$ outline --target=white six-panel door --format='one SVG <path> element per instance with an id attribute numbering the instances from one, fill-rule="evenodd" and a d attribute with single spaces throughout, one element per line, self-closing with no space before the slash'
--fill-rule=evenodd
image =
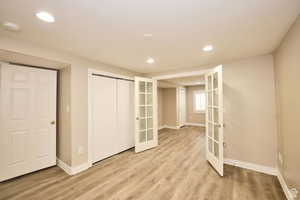
<path id="1" fill-rule="evenodd" d="M 206 110 L 206 158 L 221 176 L 223 176 L 223 167 L 224 163 L 223 152 L 223 96 L 222 67 L 223 66 L 218 66 L 206 74 L 205 78 L 206 84 L 207 103 Z"/>
<path id="2" fill-rule="evenodd" d="M 54 165 L 56 164 L 56 80 L 57 72 L 55 71 L 4 64 L 1 64 L 1 90 L 0 94 L 1 104 L 0 133 L 0 181 L 1 181 Z"/>

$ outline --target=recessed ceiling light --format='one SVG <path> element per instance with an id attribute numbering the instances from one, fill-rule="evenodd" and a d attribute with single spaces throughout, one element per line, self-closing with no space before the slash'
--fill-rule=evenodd
<path id="1" fill-rule="evenodd" d="M 152 58 L 148 58 L 147 61 L 148 64 L 151 64 L 155 62 L 156 61 Z"/>
<path id="2" fill-rule="evenodd" d="M 208 52 L 213 50 L 213 46 L 209 45 L 206 45 L 208 46 L 203 47 L 203 51 Z"/>
<path id="3" fill-rule="evenodd" d="M 7 30 L 16 32 L 20 30 L 20 27 L 16 24 L 9 22 L 5 22 L 2 24 L 5 29 Z"/>
<path id="4" fill-rule="evenodd" d="M 143 35 L 145 36 L 143 37 L 152 37 L 153 35 L 149 33 L 147 33 Z"/>
<path id="5" fill-rule="evenodd" d="M 36 17 L 40 18 L 39 19 L 49 23 L 53 23 L 55 20 L 55 19 L 50 13 L 43 11 L 36 13 Z"/>

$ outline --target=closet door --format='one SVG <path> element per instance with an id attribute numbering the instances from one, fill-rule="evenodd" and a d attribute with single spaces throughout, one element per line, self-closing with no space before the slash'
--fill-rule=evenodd
<path id="1" fill-rule="evenodd" d="M 116 144 L 117 138 L 116 134 L 117 108 L 116 102 L 117 88 L 117 80 L 115 79 L 107 78 L 99 76 L 93 76 L 93 81 L 92 88 L 93 86 L 92 99 L 92 116 L 93 124 L 92 128 L 93 134 L 93 163 L 99 161 L 112 155 L 116 153 Z"/>
<path id="2" fill-rule="evenodd" d="M 132 81 L 120 80 L 118 80 L 117 83 L 117 128 L 117 134 L 118 144 L 117 148 L 118 152 L 121 152 L 130 148 L 134 147 L 134 93 L 133 88 L 134 90 L 134 85 Z"/>

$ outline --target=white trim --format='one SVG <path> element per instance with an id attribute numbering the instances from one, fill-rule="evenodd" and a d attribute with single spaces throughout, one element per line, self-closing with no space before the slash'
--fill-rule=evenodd
<path id="1" fill-rule="evenodd" d="M 181 127 L 179 126 L 172 126 L 164 125 L 163 128 L 174 129 L 179 129 Z"/>
<path id="2" fill-rule="evenodd" d="M 224 159 L 224 164 L 226 164 L 242 168 L 251 170 L 262 173 L 266 173 L 265 174 L 277 176 L 278 172 L 279 171 L 275 168 L 270 167 L 266 166 L 260 165 L 255 164 L 241 161 L 237 160 L 229 159 Z"/>
<path id="3" fill-rule="evenodd" d="M 64 162 L 57 158 L 56 157 L 56 162 L 58 167 L 59 167 L 67 173 L 67 174 L 72 175 L 72 172 L 71 167 Z"/>
<path id="4" fill-rule="evenodd" d="M 198 75 L 202 75 L 206 74 L 209 70 L 210 69 L 203 69 L 205 70 L 194 71 L 186 72 L 171 74 L 161 75 L 157 76 L 153 76 L 152 78 L 157 80 L 168 79 L 183 77 L 186 77 Z M 209 67 L 212 68 L 214 67 Z"/>
<path id="5" fill-rule="evenodd" d="M 190 126 L 194 126 L 205 127 L 205 124 L 201 123 L 193 123 L 187 122 L 183 125 Z"/>
<path id="6" fill-rule="evenodd" d="M 98 74 L 109 76 L 117 78 L 121 78 L 125 79 L 134 80 L 134 78 L 122 75 L 116 74 L 110 72 L 104 71 L 96 70 L 89 68 L 88 71 L 88 153 L 88 167 L 91 167 L 93 163 L 92 156 L 92 95 L 92 81 L 93 73 Z"/>
<path id="7" fill-rule="evenodd" d="M 88 153 L 87 151 L 88 157 L 88 162 L 90 167 L 91 167 L 93 162 L 92 157 L 92 138 L 92 90 L 92 74 L 94 71 L 95 70 L 88 69 Z"/>
<path id="8" fill-rule="evenodd" d="M 89 164 L 88 163 L 80 164 L 82 165 L 72 167 L 67 164 L 59 159 L 57 157 L 56 161 L 57 159 L 57 166 L 59 167 L 63 170 L 69 175 L 74 175 L 83 171 L 87 170 L 89 168 Z"/>
<path id="9" fill-rule="evenodd" d="M 98 74 L 102 75 L 109 76 L 116 78 L 121 78 L 125 79 L 134 80 L 134 78 L 132 77 L 122 75 L 109 72 L 105 71 L 96 70 L 92 69 L 91 70 L 89 67 L 88 72 L 91 76 L 94 72 L 94 74 Z"/>
<path id="10" fill-rule="evenodd" d="M 166 128 L 165 125 L 161 125 L 163 126 L 159 126 L 158 129 L 159 130 Z"/>
<path id="11" fill-rule="evenodd" d="M 290 200 L 294 200 L 294 198 L 289 189 L 280 171 L 278 169 L 278 174 L 277 176 L 281 186 L 284 192 L 287 199 Z"/>

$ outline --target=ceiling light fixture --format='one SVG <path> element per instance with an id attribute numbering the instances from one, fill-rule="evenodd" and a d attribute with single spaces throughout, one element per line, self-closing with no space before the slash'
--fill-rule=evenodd
<path id="1" fill-rule="evenodd" d="M 152 37 L 153 35 L 149 33 L 147 33 L 143 35 L 145 36 L 143 37 Z"/>
<path id="2" fill-rule="evenodd" d="M 148 64 L 151 64 L 155 62 L 156 61 L 152 58 L 148 58 L 147 61 Z"/>
<path id="3" fill-rule="evenodd" d="M 202 50 L 206 52 L 212 51 L 213 50 L 213 46 L 209 45 L 208 45 L 204 47 L 203 48 Z"/>
<path id="4" fill-rule="evenodd" d="M 4 22 L 2 25 L 5 29 L 11 31 L 16 32 L 20 31 L 20 27 L 16 24 L 9 22 Z"/>
<path id="5" fill-rule="evenodd" d="M 39 19 L 49 23 L 53 23 L 55 20 L 55 19 L 50 13 L 43 11 L 36 13 L 36 17 L 39 18 Z"/>

